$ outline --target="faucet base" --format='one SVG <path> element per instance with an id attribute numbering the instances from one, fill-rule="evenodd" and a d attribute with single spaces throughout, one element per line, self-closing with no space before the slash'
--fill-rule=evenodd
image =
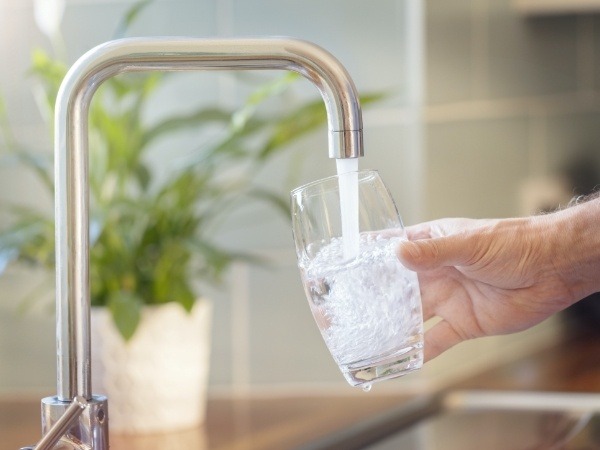
<path id="1" fill-rule="evenodd" d="M 88 405 L 81 415 L 78 420 L 65 434 L 60 443 L 69 446 L 63 448 L 70 448 L 80 450 L 107 450 L 109 446 L 108 423 L 108 404 L 106 396 L 94 396 L 88 401 Z M 42 424 L 42 435 L 45 435 L 56 422 L 65 412 L 72 402 L 68 401 L 62 401 L 57 396 L 43 398 L 41 402 Z"/>

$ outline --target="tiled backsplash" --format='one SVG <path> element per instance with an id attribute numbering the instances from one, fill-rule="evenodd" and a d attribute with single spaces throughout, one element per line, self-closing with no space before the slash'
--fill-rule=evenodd
<path id="1" fill-rule="evenodd" d="M 528 18 L 520 16 L 512 9 L 510 1 L 463 0 L 452 2 L 427 1 L 426 39 L 427 43 L 427 93 L 426 122 L 427 198 L 426 219 L 448 215 L 487 216 L 511 216 L 523 213 L 519 200 L 519 191 L 530 177 L 551 176 L 578 157 L 587 156 L 600 163 L 598 115 L 600 105 L 597 90 L 600 79 L 598 52 L 600 41 L 600 23 L 596 16 L 574 15 Z"/>
<path id="2" fill-rule="evenodd" d="M 365 111 L 366 156 L 360 165 L 379 169 L 391 189 L 406 223 L 444 216 L 508 216 L 520 214 L 519 188 L 530 176 L 547 175 L 577 152 L 593 152 L 600 137 L 597 93 L 600 36 L 595 17 L 520 18 L 510 7 L 510 0 L 376 0 L 287 1 L 259 0 L 158 0 L 141 15 L 133 30 L 134 35 L 184 35 L 207 36 L 289 35 L 314 41 L 331 51 L 344 63 L 361 92 L 384 90 L 392 93 L 389 99 Z M 246 249 L 256 249 L 273 260 L 273 269 L 235 265 L 223 290 L 206 293 L 215 303 L 211 381 L 214 389 L 283 389 L 287 387 L 341 387 L 345 385 L 323 344 L 304 297 L 296 267 L 289 223 L 261 210 L 241 211 L 238 225 L 227 228 L 221 237 Z M 54 390 L 54 343 L 53 318 L 45 311 L 22 315 L 15 312 L 16 298 L 30 278 L 20 272 L 0 280 L 0 392 Z M 32 47 L 49 45 L 35 27 L 30 2 L 10 0 L 0 3 L 0 53 L 3 59 L 0 89 L 7 98 L 12 122 L 19 137 L 38 149 L 50 149 L 49 137 L 31 95 L 31 84 L 24 76 Z M 556 327 L 547 325 L 520 336 L 487 339 L 467 344 L 430 365 L 425 370 L 388 385 L 389 389 L 421 389 L 445 382 L 462 373 L 539 344 L 555 335 Z M 94 45 L 111 38 L 117 20 L 133 1 L 99 0 L 68 0 L 63 27 L 70 60 Z M 171 110 L 206 100 L 236 104 L 244 94 L 231 77 L 215 74 L 184 75 L 166 88 L 157 104 Z M 325 132 L 309 137 L 296 151 L 306 152 L 305 167 L 294 177 L 297 184 L 334 173 L 335 165 L 326 158 Z M 51 200 L 38 196 L 36 187 L 11 171 L 0 170 L 0 199 L 17 198 L 51 209 Z M 266 169 L 263 178 L 273 183 L 284 181 L 289 159 Z M 300 95 L 314 95 L 308 83 Z"/>

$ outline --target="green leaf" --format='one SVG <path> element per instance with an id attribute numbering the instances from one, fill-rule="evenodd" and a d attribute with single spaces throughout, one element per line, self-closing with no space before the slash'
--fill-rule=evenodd
<path id="1" fill-rule="evenodd" d="M 204 126 L 210 123 L 228 123 L 231 117 L 231 112 L 217 108 L 208 108 L 204 107 L 188 114 L 172 116 L 164 120 L 153 126 L 143 134 L 141 145 L 145 146 L 161 136 L 185 129 L 195 127 Z"/>
<path id="2" fill-rule="evenodd" d="M 18 256 L 18 251 L 13 248 L 0 248 L 0 276 L 4 272 L 10 263 L 15 260 Z"/>
<path id="3" fill-rule="evenodd" d="M 231 125 L 233 131 L 239 130 L 245 127 L 250 118 L 255 114 L 260 104 L 273 97 L 279 95 L 289 88 L 291 84 L 299 79 L 299 74 L 292 72 L 287 72 L 282 76 L 261 86 L 250 95 L 248 97 L 243 107 L 234 113 L 231 119 Z"/>
<path id="4" fill-rule="evenodd" d="M 29 73 L 35 76 L 41 82 L 45 89 L 49 109 L 53 110 L 58 90 L 63 79 L 67 72 L 68 68 L 66 64 L 58 60 L 52 59 L 43 49 L 37 48 L 32 51 L 32 64 L 30 68 Z"/>
<path id="5" fill-rule="evenodd" d="M 113 35 L 113 39 L 118 39 L 124 37 L 132 23 L 136 20 L 139 14 L 148 6 L 154 1 L 152 0 L 143 0 L 134 4 L 125 14 L 119 23 Z"/>
<path id="6" fill-rule="evenodd" d="M 6 117 L 7 113 L 6 106 L 4 99 L 4 98 L 1 94 L 0 97 L 0 118 L 2 118 Z"/>
<path id="7" fill-rule="evenodd" d="M 321 99 L 304 104 L 295 110 L 275 123 L 274 129 L 270 137 L 259 154 L 261 159 L 267 159 L 275 153 L 285 148 L 293 142 L 324 125 L 327 121 L 327 114 L 323 103 Z M 360 101 L 363 106 L 376 102 L 384 98 L 386 94 L 382 93 L 375 93 L 361 96 Z"/>
<path id="8" fill-rule="evenodd" d="M 142 189 L 145 190 L 147 189 L 150 183 L 152 175 L 151 175 L 150 171 L 147 166 L 143 164 L 140 164 L 134 168 L 134 172 L 137 179 Z"/>
<path id="9" fill-rule="evenodd" d="M 16 163 L 22 164 L 33 172 L 52 196 L 54 192 L 54 184 L 52 176 L 53 169 L 52 160 L 49 155 L 38 153 L 34 153 L 16 146 L 12 148 L 10 153 L 4 156 L 0 157 L 0 165 L 13 165 Z"/>
<path id="10" fill-rule="evenodd" d="M 141 310 L 143 302 L 138 296 L 130 292 L 119 291 L 114 293 L 110 296 L 108 306 L 113 318 L 115 324 L 122 337 L 127 341 L 132 337 L 139 324 L 141 316 Z"/>
<path id="11" fill-rule="evenodd" d="M 324 125 L 327 119 L 325 107 L 321 100 L 317 100 L 302 106 L 280 120 L 275 125 L 275 129 L 260 153 L 260 158 L 265 159 L 272 155 L 271 154 L 310 132 Z"/>
<path id="12" fill-rule="evenodd" d="M 285 217 L 289 218 L 290 217 L 289 213 L 290 209 L 288 197 L 280 195 L 275 192 L 266 189 L 255 187 L 250 190 L 248 194 L 249 196 L 266 202 L 282 213 Z"/>
<path id="13" fill-rule="evenodd" d="M 225 269 L 229 267 L 233 260 L 232 256 L 228 251 L 197 237 L 195 237 L 187 240 L 187 244 L 200 258 L 199 271 L 210 278 L 218 280 Z"/>
<path id="14" fill-rule="evenodd" d="M 15 138 L 10 127 L 5 101 L 2 95 L 0 95 L 0 136 L 4 142 L 5 145 L 9 150 L 15 147 Z"/>
<path id="15" fill-rule="evenodd" d="M 182 283 L 173 283 L 171 292 L 173 300 L 181 305 L 188 313 L 192 311 L 194 305 L 196 300 L 196 297 L 186 282 L 182 280 Z"/>
<path id="16" fill-rule="evenodd" d="M 50 219 L 42 218 L 36 215 L 23 215 L 18 221 L 6 229 L 0 232 L 0 263 L 3 269 L 11 262 L 17 259 L 23 262 L 39 265 L 49 268 L 53 266 L 54 258 L 54 224 Z"/>

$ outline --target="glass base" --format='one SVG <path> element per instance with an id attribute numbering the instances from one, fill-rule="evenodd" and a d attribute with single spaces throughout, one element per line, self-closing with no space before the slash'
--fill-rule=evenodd
<path id="1" fill-rule="evenodd" d="M 340 368 L 345 378 L 352 386 L 369 387 L 373 383 L 402 376 L 421 368 L 423 364 L 423 347 L 421 342 L 416 344 L 399 350 L 390 354 L 377 358 L 355 362 L 350 364 L 341 364 Z"/>

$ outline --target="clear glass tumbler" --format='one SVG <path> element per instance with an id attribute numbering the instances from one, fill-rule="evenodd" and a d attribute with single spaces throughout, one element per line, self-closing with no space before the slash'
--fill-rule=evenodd
<path id="1" fill-rule="evenodd" d="M 423 321 L 417 274 L 408 270 L 397 259 L 396 248 L 406 235 L 395 204 L 389 192 L 376 171 L 366 170 L 331 177 L 308 184 L 291 191 L 291 203 L 294 237 L 302 280 L 312 313 L 331 354 L 350 384 L 369 389 L 372 383 L 404 375 L 421 367 L 423 360 Z M 342 210 L 348 219 L 342 220 Z M 340 202 L 340 185 L 343 198 Z"/>

